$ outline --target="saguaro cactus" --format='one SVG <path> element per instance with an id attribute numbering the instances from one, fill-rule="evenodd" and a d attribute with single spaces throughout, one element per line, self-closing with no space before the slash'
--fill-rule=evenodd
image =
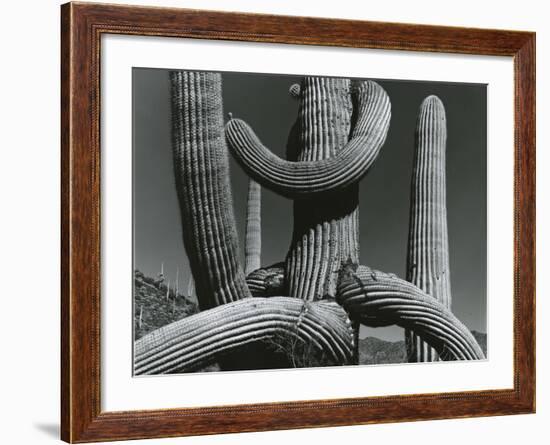
<path id="1" fill-rule="evenodd" d="M 172 74 L 175 173 L 184 230 L 184 243 L 197 285 L 197 293 L 202 311 L 151 333 L 136 342 L 135 373 L 150 374 L 195 370 L 215 361 L 227 364 L 251 356 L 241 348 L 282 342 L 307 345 L 300 351 L 324 356 L 323 363 L 346 364 L 356 360 L 359 322 L 369 326 L 399 325 L 434 349 L 442 360 L 480 359 L 483 354 L 471 333 L 450 311 L 449 271 L 445 202 L 444 146 L 445 142 L 444 111 L 440 101 L 430 96 L 422 105 L 417 132 L 417 144 L 412 189 L 407 281 L 359 264 L 358 219 L 358 182 L 372 165 L 386 137 L 391 114 L 388 96 L 379 85 L 370 81 L 352 83 L 345 79 L 306 77 L 300 85 L 291 87 L 291 94 L 299 100 L 299 116 L 289 144 L 288 160 L 282 160 L 264 147 L 248 125 L 240 120 L 231 118 L 226 126 L 226 136 L 235 157 L 254 181 L 284 196 L 294 199 L 294 229 L 292 242 L 285 262 L 259 269 L 259 188 L 251 181 L 247 219 L 246 278 L 237 260 L 237 241 L 229 189 L 226 147 L 222 132 L 221 82 L 218 74 L 177 72 Z"/>
<path id="2" fill-rule="evenodd" d="M 223 111 L 221 91 L 221 77 L 220 73 L 171 71 L 174 168 L 182 221 L 184 243 L 190 262 L 200 308 L 205 309 L 250 296 L 242 268 L 237 259 L 238 243 L 229 178 L 228 155 L 223 132 Z"/>
<path id="3" fill-rule="evenodd" d="M 407 267 L 407 280 L 413 283 L 448 309 L 451 307 L 451 296 L 446 203 L 446 119 L 444 106 L 439 98 L 433 95 L 426 98 L 421 105 L 417 122 L 415 140 L 415 150 L 411 188 L 410 216 Z M 409 360 L 421 362 L 438 360 L 434 350 L 413 332 L 406 331 L 406 341 Z"/>
<path id="4" fill-rule="evenodd" d="M 261 264 L 261 186 L 251 178 L 248 185 L 246 224 L 245 241 L 245 274 L 247 275 L 260 268 Z"/>
<path id="5" fill-rule="evenodd" d="M 290 296 L 308 300 L 335 298 L 338 276 L 342 264 L 359 262 L 358 228 L 358 181 L 373 163 L 385 138 L 389 126 L 390 106 L 388 97 L 380 86 L 370 81 L 359 83 L 352 94 L 350 81 L 345 79 L 306 77 L 299 88 L 293 88 L 294 93 L 300 100 L 300 105 L 297 126 L 298 140 L 291 160 L 281 160 L 262 145 L 247 124 L 236 119 L 230 120 L 225 128 L 230 147 L 237 159 L 250 174 L 262 184 L 281 194 L 296 198 L 294 206 L 294 227 L 292 243 L 287 257 L 286 274 Z M 353 100 L 355 100 L 355 122 L 352 127 Z"/>
<path id="6" fill-rule="evenodd" d="M 294 226 L 292 243 L 287 257 L 286 272 L 290 296 L 310 300 L 335 297 L 338 273 L 341 263 L 347 261 L 358 262 L 359 249 L 358 240 L 358 201 L 357 184 L 343 191 L 337 192 L 327 199 L 326 194 L 294 201 Z M 298 120 L 299 138 L 296 156 L 298 162 L 310 162 L 321 161 L 335 156 L 347 142 L 351 124 L 352 109 L 349 80 L 341 79 L 305 78 L 300 89 L 301 99 Z"/>

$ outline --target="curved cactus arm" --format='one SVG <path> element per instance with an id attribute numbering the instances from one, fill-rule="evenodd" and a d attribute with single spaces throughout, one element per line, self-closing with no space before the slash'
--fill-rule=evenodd
<path id="1" fill-rule="evenodd" d="M 221 75 L 217 73 L 184 71 L 175 71 L 170 73 L 172 93 L 172 127 L 174 168 L 176 187 L 181 214 L 184 244 L 195 281 L 197 299 L 202 310 L 250 296 L 245 280 L 245 274 L 238 260 L 238 243 L 229 178 L 229 159 L 223 131 L 223 117 Z"/>
<path id="2" fill-rule="evenodd" d="M 247 275 L 251 272 L 260 268 L 261 264 L 261 186 L 252 179 L 249 179 L 248 189 L 246 221 L 245 244 L 245 274 Z"/>
<path id="3" fill-rule="evenodd" d="M 338 292 L 338 301 L 350 314 L 352 319 L 358 319 L 362 324 L 375 327 L 386 326 L 395 324 L 412 331 L 434 348 L 443 360 L 469 360 L 484 359 L 484 354 L 470 331 L 442 304 L 412 284 L 393 275 L 377 271 L 364 266 L 360 266 L 355 270 L 347 270 L 342 276 Z"/>
<path id="4" fill-rule="evenodd" d="M 283 295 L 287 294 L 285 276 L 285 263 L 278 263 L 273 265 L 253 271 L 247 275 L 246 280 L 251 293 L 253 297 L 265 297 Z"/>
<path id="5" fill-rule="evenodd" d="M 336 363 L 347 363 L 351 357 L 353 346 L 353 338 L 351 324 L 344 310 L 334 303 L 309 303 L 289 297 L 274 297 L 269 299 L 255 298 L 248 298 L 211 309 L 180 320 L 159 329 L 136 341 L 134 350 L 135 356 L 134 371 L 136 375 L 173 373 L 191 371 L 205 366 L 213 362 L 218 358 L 244 345 L 275 338 L 284 338 L 295 339 L 312 345 L 323 352 Z"/>
<path id="6" fill-rule="evenodd" d="M 234 156 L 250 176 L 265 187 L 284 196 L 295 198 L 309 194 L 345 188 L 358 181 L 365 175 L 377 156 L 385 140 L 389 126 L 391 111 L 390 101 L 385 91 L 373 81 L 364 81 L 357 87 L 357 119 L 349 141 L 336 156 L 321 160 L 293 162 L 281 159 L 263 145 L 250 127 L 242 120 L 232 119 L 226 124 L 225 133 L 230 148 Z"/>
<path id="7" fill-rule="evenodd" d="M 425 98 L 420 107 L 416 127 L 415 150 L 411 188 L 411 198 L 407 266 L 407 280 L 450 309 L 451 305 L 451 296 L 446 203 L 446 174 L 445 170 L 446 144 L 446 119 L 444 105 L 438 97 L 433 95 Z M 436 353 L 412 332 L 406 332 L 406 337 L 409 360 L 417 362 L 434 361 L 438 359 Z"/>

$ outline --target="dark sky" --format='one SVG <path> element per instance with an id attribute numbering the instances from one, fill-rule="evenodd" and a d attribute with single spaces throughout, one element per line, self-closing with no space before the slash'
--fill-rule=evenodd
<path id="1" fill-rule="evenodd" d="M 392 116 L 388 137 L 375 164 L 360 185 L 360 244 L 362 264 L 405 278 L 406 256 L 409 216 L 409 199 L 416 117 L 421 102 L 427 95 L 436 94 L 445 104 L 447 119 L 447 199 L 452 298 L 452 311 L 471 329 L 486 332 L 486 86 L 477 84 L 385 80 L 377 80 L 389 95 L 392 106 Z M 163 261 L 166 279 L 174 283 L 178 267 L 180 290 L 186 291 L 190 272 L 182 240 L 181 225 L 173 175 L 171 148 L 170 88 L 167 69 L 133 68 L 134 189 L 134 266 L 149 276 L 157 276 Z M 284 157 L 288 132 L 297 115 L 298 103 L 288 95 L 289 85 L 300 81 L 298 76 L 234 73 L 222 73 L 223 85 L 224 113 L 231 112 L 251 125 L 263 143 L 280 156 Z M 292 230 L 292 202 L 264 189 L 262 196 L 262 266 L 284 260 L 290 242 Z M 231 179 L 241 250 L 244 257 L 244 223 L 246 211 L 247 177 L 235 161 L 231 159 Z M 403 332 L 399 327 L 386 328 L 363 328 L 360 336 L 371 335 L 390 340 L 403 339 Z"/>

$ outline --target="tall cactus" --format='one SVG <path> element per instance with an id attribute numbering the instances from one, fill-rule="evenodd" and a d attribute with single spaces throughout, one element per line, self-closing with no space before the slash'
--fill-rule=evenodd
<path id="1" fill-rule="evenodd" d="M 290 296 L 308 300 L 335 298 L 339 271 L 343 264 L 359 262 L 358 227 L 358 181 L 373 163 L 386 137 L 390 116 L 390 104 L 387 95 L 379 85 L 370 81 L 360 82 L 352 95 L 350 79 L 305 77 L 299 87 L 292 87 L 291 91 L 300 101 L 297 125 L 298 140 L 291 160 L 282 160 L 261 144 L 248 125 L 237 119 L 231 119 L 225 127 L 229 145 L 237 159 L 255 180 L 278 193 L 295 198 L 293 238 L 286 262 L 286 274 Z"/>
<path id="2" fill-rule="evenodd" d="M 248 189 L 246 222 L 245 243 L 245 273 L 247 276 L 252 272 L 260 268 L 261 264 L 261 186 L 252 179 L 249 179 Z"/>
<path id="3" fill-rule="evenodd" d="M 446 119 L 444 106 L 439 98 L 433 95 L 426 98 L 421 104 L 417 121 L 415 140 L 415 151 L 412 178 L 407 266 L 407 279 L 450 310 L 451 304 L 451 296 L 446 203 Z M 406 331 L 406 342 L 409 361 L 417 362 L 436 361 L 438 357 L 434 350 L 413 332 Z"/>
<path id="4" fill-rule="evenodd" d="M 230 188 L 228 155 L 223 132 L 223 114 L 220 73 L 176 71 L 170 74 L 172 90 L 173 157 L 177 191 L 181 214 L 184 242 L 195 281 L 197 297 L 201 309 L 206 309 L 250 296 L 242 268 L 238 261 L 238 241 Z"/>

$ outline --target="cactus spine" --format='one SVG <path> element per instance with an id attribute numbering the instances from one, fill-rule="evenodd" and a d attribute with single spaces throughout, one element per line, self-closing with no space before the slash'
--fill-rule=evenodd
<path id="1" fill-rule="evenodd" d="M 271 266 L 255 270 L 248 275 L 246 279 L 248 286 L 253 297 L 265 297 L 289 294 L 286 288 L 285 271 L 285 267 L 284 263 L 278 263 Z"/>
<path id="2" fill-rule="evenodd" d="M 251 178 L 248 185 L 247 207 L 246 224 L 245 247 L 245 274 L 247 275 L 261 267 L 261 186 Z"/>
<path id="3" fill-rule="evenodd" d="M 425 98 L 421 105 L 417 121 L 415 140 L 415 151 L 411 187 L 411 195 L 407 269 L 407 279 L 450 310 L 451 305 L 451 297 L 446 200 L 446 119 L 444 106 L 439 98 L 433 95 Z M 434 350 L 413 332 L 405 333 L 409 361 L 417 362 L 436 361 L 438 357 Z"/>
<path id="4" fill-rule="evenodd" d="M 228 156 L 223 131 L 223 112 L 221 92 L 221 75 L 217 73 L 171 71 L 172 103 L 173 153 L 177 192 L 181 213 L 184 241 L 196 287 L 197 299 L 202 310 L 250 296 L 242 268 L 238 261 L 238 242 L 230 189 Z"/>

